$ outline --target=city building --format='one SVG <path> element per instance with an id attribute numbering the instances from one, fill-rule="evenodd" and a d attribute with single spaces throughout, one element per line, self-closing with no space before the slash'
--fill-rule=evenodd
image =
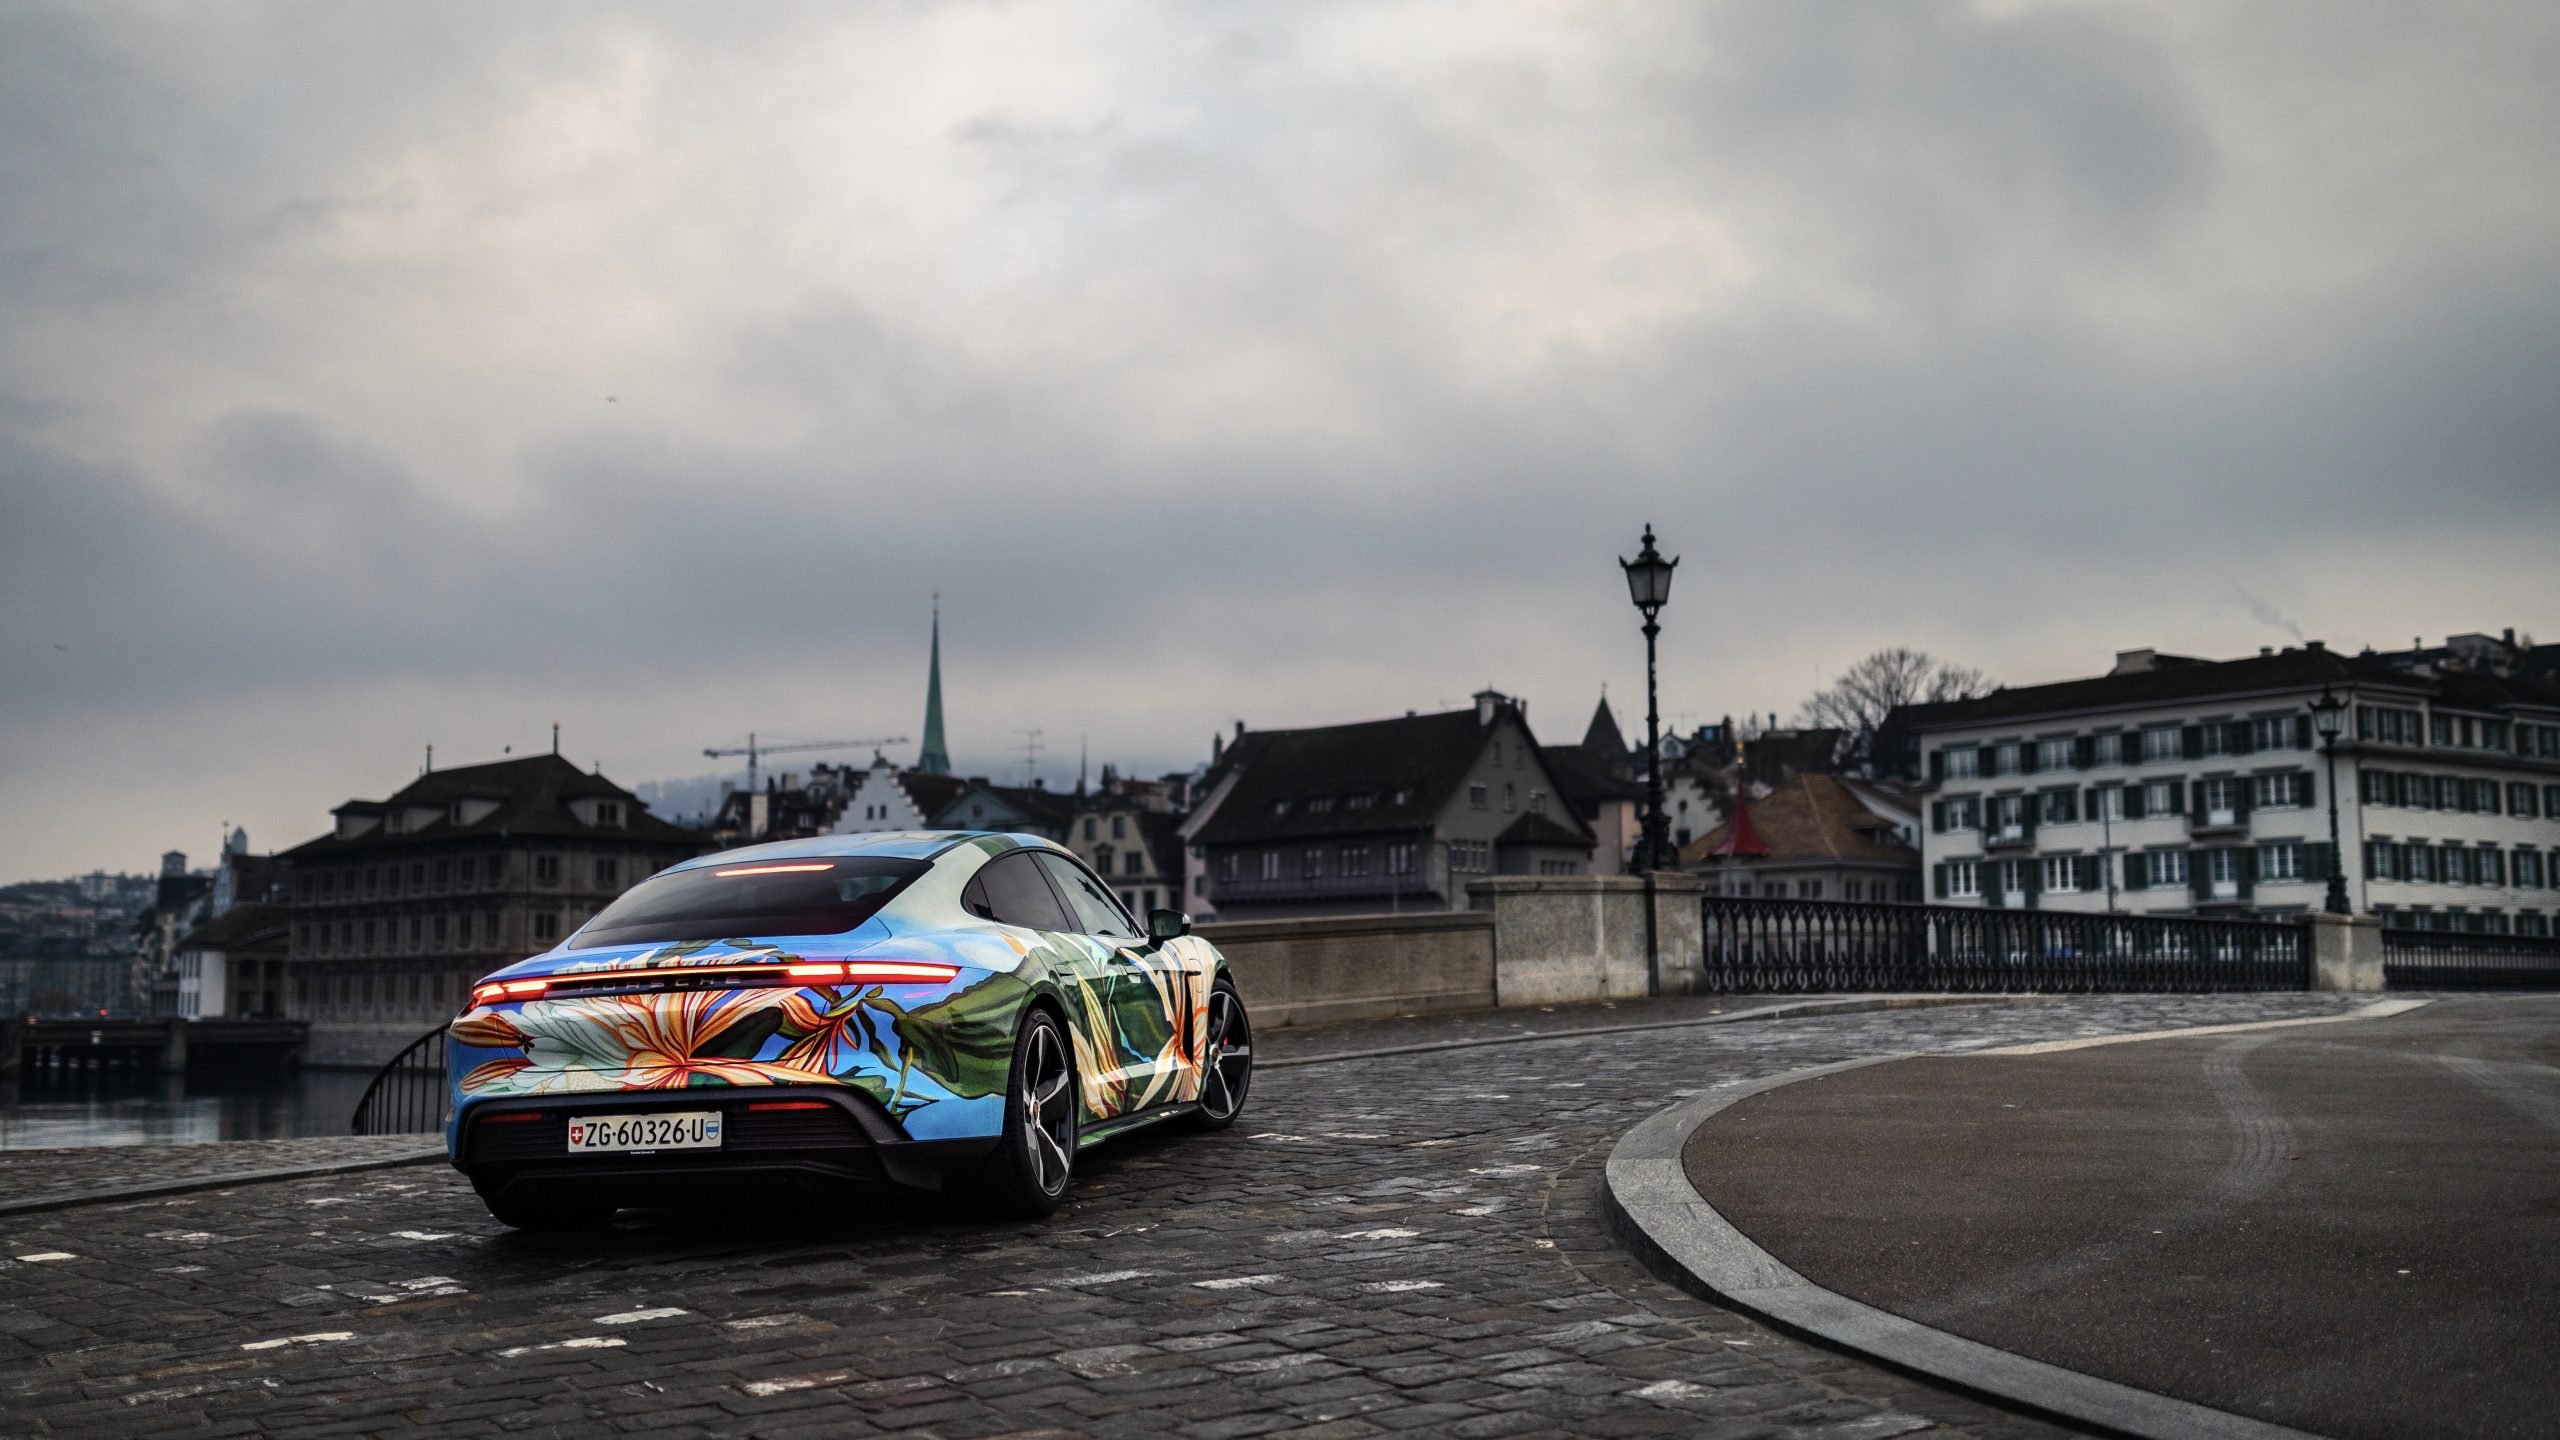
<path id="1" fill-rule="evenodd" d="M 1886 788 L 1824 773 L 1801 772 L 1736 805 L 1733 817 L 1680 851 L 1681 867 L 1706 878 L 1709 894 L 1814 900 L 1912 902 L 1921 899 L 1921 850 L 1918 842 L 1919 818 L 1912 801 Z"/>
<path id="2" fill-rule="evenodd" d="M 1150 804 L 1148 795 L 1120 790 L 1107 776 L 1102 791 L 1079 802 L 1063 842 L 1116 889 L 1124 905 L 1143 918 L 1151 909 L 1184 909 L 1182 817 L 1168 808 Z"/>
<path id="3" fill-rule="evenodd" d="M 313 1022 L 309 1058 L 319 1064 L 376 1064 L 457 1010 L 470 983 L 494 969 L 552 946 L 631 884 L 707 848 L 705 837 L 657 819 L 628 791 L 553 754 L 428 772 L 384 801 L 352 800 L 335 809 L 335 829 L 286 853 L 293 868 L 287 1012 Z"/>
<path id="4" fill-rule="evenodd" d="M 1200 854 L 1204 910 L 1226 921 L 1313 915 L 1466 909 L 1468 882 L 1496 874 L 1588 874 L 1597 841 L 1567 803 L 1518 702 L 1491 689 L 1478 694 L 1472 709 L 1308 729 L 1239 733 L 1213 767 L 1199 812 L 1207 816 L 1183 836 Z"/>
<path id="5" fill-rule="evenodd" d="M 2344 864 L 2352 907 L 2399 925 L 2493 933 L 2551 934 L 2560 832 L 2560 690 L 2547 681 L 2549 648 L 2522 647 L 2508 637 L 2458 636 L 2440 648 L 2344 655 L 2314 643 L 2223 662 L 2128 650 L 2106 676 L 1994 692 L 1978 699 L 1906 708 L 1889 729 L 1908 738 L 1907 762 L 1923 777 L 1928 824 L 1921 842 L 1932 899 L 1946 903 L 2082 911 L 2288 916 L 2321 906 L 2331 865 Z M 2326 692 L 2349 707 L 2336 759 L 2341 856 L 2329 846 L 2329 775 L 2309 707 Z"/>
<path id="6" fill-rule="evenodd" d="M 851 774 L 847 800 L 828 833 L 848 834 L 923 830 L 931 827 L 932 817 L 947 809 L 968 787 L 969 782 L 946 774 L 920 768 L 902 771 L 877 752 L 869 768 Z"/>
<path id="7" fill-rule="evenodd" d="M 1580 743 L 1545 746 L 1540 751 L 1553 775 L 1560 799 L 1593 834 L 1594 846 L 1589 865 L 1593 873 L 1618 874 L 1627 872 L 1641 836 L 1642 811 L 1647 791 L 1638 767 L 1643 752 L 1629 750 L 1603 695 Z"/>
<path id="8" fill-rule="evenodd" d="M 998 786 L 983 777 L 970 777 L 956 796 L 931 817 L 930 828 L 1025 833 L 1064 842 L 1075 803 L 1073 794 L 1050 791 L 1038 779 L 1029 787 Z"/>

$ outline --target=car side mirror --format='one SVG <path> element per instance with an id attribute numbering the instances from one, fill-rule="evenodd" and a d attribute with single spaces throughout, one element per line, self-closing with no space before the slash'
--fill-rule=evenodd
<path id="1" fill-rule="evenodd" d="M 1188 914 L 1169 909 L 1153 909 L 1147 915 L 1147 933 L 1151 943 L 1160 945 L 1190 933 L 1193 924 Z"/>

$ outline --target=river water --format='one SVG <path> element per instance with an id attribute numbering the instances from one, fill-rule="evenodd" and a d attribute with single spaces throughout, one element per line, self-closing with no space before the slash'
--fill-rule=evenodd
<path id="1" fill-rule="evenodd" d="M 353 1110 L 372 1077 L 370 1071 L 306 1070 L 233 1075 L 157 1076 L 110 1070 L 52 1070 L 29 1065 L 19 1080 L 0 1079 L 0 1150 L 224 1141 L 346 1135 Z"/>

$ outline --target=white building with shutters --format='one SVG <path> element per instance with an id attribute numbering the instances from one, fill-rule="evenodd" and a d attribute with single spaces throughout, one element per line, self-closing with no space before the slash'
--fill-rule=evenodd
<path id="1" fill-rule="evenodd" d="M 2552 934 L 2560 897 L 2560 691 L 2552 682 L 2555 647 L 2525 649 L 2483 636 L 2462 636 L 2435 650 L 2344 656 L 2314 645 L 2219 663 L 2131 650 L 2103 677 L 1997 691 L 1979 699 L 1905 709 L 1896 718 L 1917 749 L 1903 758 L 1924 781 L 1923 875 L 1933 903 L 2087 912 L 2285 916 L 2321 907 L 2330 866 L 2343 861 L 2352 908 L 2396 924 L 2495 933 Z M 2314 737 L 2310 705 L 2327 690 L 2352 707 L 2336 758 L 2342 857 L 2329 846 L 2327 762 Z"/>

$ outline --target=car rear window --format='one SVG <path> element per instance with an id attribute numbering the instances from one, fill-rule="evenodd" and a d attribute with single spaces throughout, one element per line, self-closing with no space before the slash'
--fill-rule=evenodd
<path id="1" fill-rule="evenodd" d="M 568 943 L 574 949 L 641 943 L 843 933 L 865 922 L 931 865 L 929 861 L 871 856 L 745 862 L 664 873 L 639 883 L 592 918 Z"/>

